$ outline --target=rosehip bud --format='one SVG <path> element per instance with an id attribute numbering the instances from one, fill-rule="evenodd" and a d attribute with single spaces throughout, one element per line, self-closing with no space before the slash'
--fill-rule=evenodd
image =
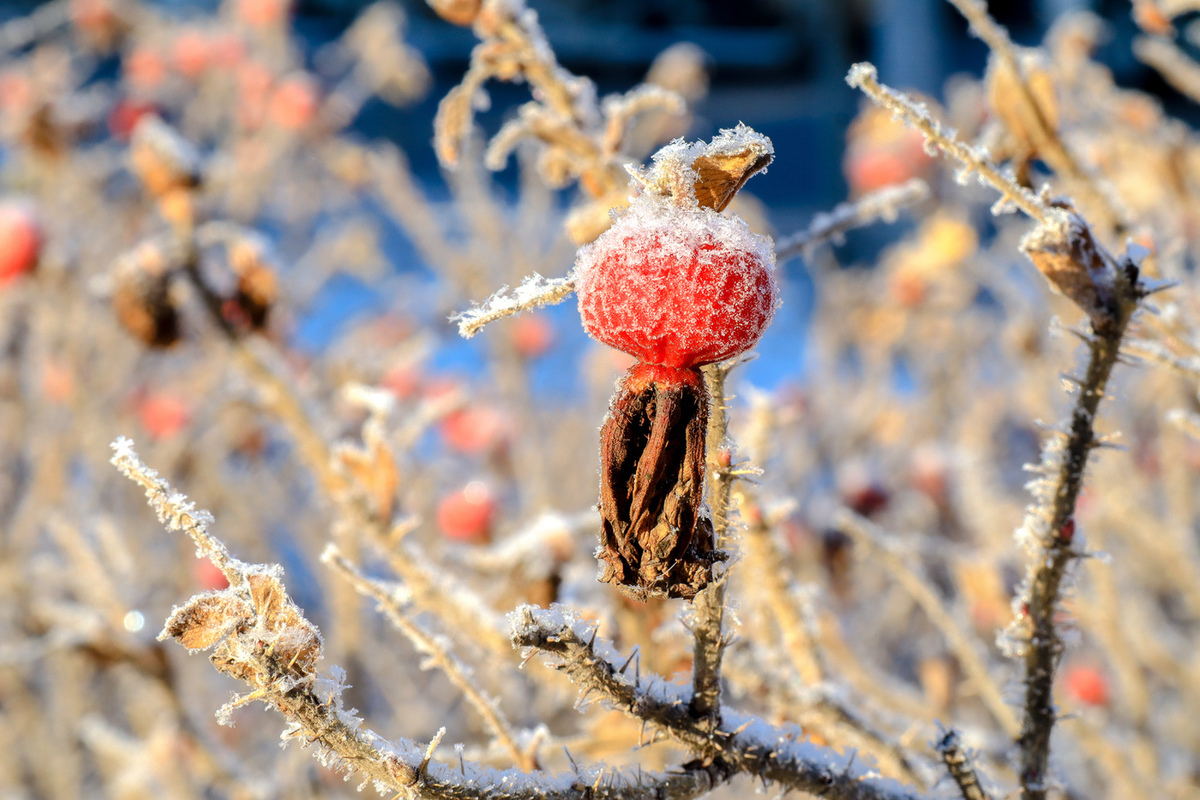
<path id="1" fill-rule="evenodd" d="M 41 226 L 32 211 L 26 206 L 11 201 L 0 203 L 0 288 L 35 270 L 40 255 L 43 239 Z"/>
<path id="2" fill-rule="evenodd" d="M 497 502 L 491 489 L 483 481 L 472 481 L 460 490 L 444 497 L 437 508 L 437 524 L 443 535 L 453 540 L 467 542 L 485 543 L 490 540 L 491 531 L 497 508 Z"/>
<path id="3" fill-rule="evenodd" d="M 575 270 L 579 308 L 584 327 L 590 336 L 648 363 L 680 368 L 696 367 L 729 358 L 755 346 L 774 314 L 778 295 L 774 271 L 775 259 L 771 240 L 751 232 L 741 219 L 727 217 L 707 208 L 681 208 L 656 196 L 642 195 L 597 241 L 579 250 Z"/>

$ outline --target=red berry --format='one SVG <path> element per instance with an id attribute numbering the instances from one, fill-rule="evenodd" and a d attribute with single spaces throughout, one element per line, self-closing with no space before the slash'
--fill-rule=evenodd
<path id="1" fill-rule="evenodd" d="M 138 413 L 143 426 L 150 435 L 157 439 L 165 439 L 175 436 L 185 428 L 190 420 L 190 411 L 186 402 L 179 397 L 162 393 L 154 393 L 146 396 L 138 403 Z"/>
<path id="2" fill-rule="evenodd" d="M 497 507 L 496 500 L 489 486 L 481 481 L 472 481 L 461 489 L 443 498 L 437 509 L 437 524 L 443 535 L 453 540 L 468 542 L 486 542 L 489 538 Z"/>
<path id="3" fill-rule="evenodd" d="M 1095 706 L 1106 706 L 1109 702 L 1109 689 L 1107 679 L 1101 670 L 1095 666 L 1078 664 L 1068 668 L 1064 677 L 1064 688 L 1070 696 L 1083 703 Z"/>
<path id="4" fill-rule="evenodd" d="M 197 585 L 206 590 L 223 590 L 229 586 L 229 582 L 224 573 L 207 557 L 193 561 L 193 576 Z"/>
<path id="5" fill-rule="evenodd" d="M 181 31 L 174 41 L 172 47 L 172 60 L 175 67 L 181 74 L 190 79 L 196 79 L 206 71 L 213 61 L 213 54 L 209 38 L 204 31 L 192 28 Z"/>
<path id="6" fill-rule="evenodd" d="M 592 337 L 647 362 L 678 368 L 696 367 L 730 358 L 756 345 L 777 307 L 778 290 L 774 272 L 774 252 L 770 240 L 751 232 L 743 220 L 724 216 L 708 208 L 678 208 L 656 195 L 638 197 L 631 208 L 592 244 L 580 249 L 575 266 L 576 286 L 583 326 Z"/>
<path id="7" fill-rule="evenodd" d="M 126 79 L 133 88 L 140 90 L 152 90 L 161 85 L 167 76 L 167 65 L 165 59 L 157 52 L 147 47 L 138 47 L 126 54 L 123 64 L 123 71 Z"/>
<path id="8" fill-rule="evenodd" d="M 478 454 L 490 452 L 500 445 L 508 435 L 509 421 L 503 412 L 493 407 L 485 406 L 471 406 L 451 412 L 444 417 L 440 427 L 441 435 L 449 446 L 460 452 L 468 454 Z"/>
<path id="9" fill-rule="evenodd" d="M 250 27 L 265 28 L 275 27 L 287 21 L 291 12 L 291 0 L 238 0 L 235 7 L 236 16 Z"/>
<path id="10" fill-rule="evenodd" d="M 41 226 L 31 210 L 19 203 L 7 202 L 0 205 L 0 287 L 10 283 L 35 269 L 40 254 L 43 238 Z"/>
<path id="11" fill-rule="evenodd" d="M 121 141 L 128 141 L 139 121 L 146 115 L 159 113 L 157 107 L 151 103 L 127 99 L 122 99 L 117 102 L 109 113 L 107 121 L 109 130 L 113 137 Z"/>
<path id="12" fill-rule="evenodd" d="M 268 114 L 278 127 L 294 131 L 302 130 L 310 124 L 316 116 L 319 107 L 317 89 L 313 81 L 305 75 L 301 74 L 284 78 L 274 92 L 270 100 Z"/>
<path id="13" fill-rule="evenodd" d="M 555 331 L 550 322 L 540 315 L 526 315 L 517 318 L 514 322 L 512 333 L 513 344 L 518 353 L 525 358 L 530 359 L 539 357 L 547 352 L 555 341 Z"/>

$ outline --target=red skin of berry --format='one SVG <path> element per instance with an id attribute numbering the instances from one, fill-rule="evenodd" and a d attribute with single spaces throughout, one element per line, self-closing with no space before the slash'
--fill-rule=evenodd
<path id="1" fill-rule="evenodd" d="M 0 252 L 0 287 L 10 283 L 35 268 L 39 257 L 43 238 L 41 227 L 31 211 L 17 204 L 0 205 L 0 243 L 3 243 Z"/>
<path id="2" fill-rule="evenodd" d="M 735 231 L 742 240 L 733 242 L 712 233 L 716 227 L 722 233 L 741 223 L 705 210 L 674 211 L 682 225 L 666 213 L 662 218 L 624 218 L 582 252 L 577 263 L 577 291 L 583 327 L 593 338 L 632 355 L 643 362 L 678 368 L 693 368 L 727 359 L 747 350 L 758 342 L 773 314 L 778 293 L 768 249 L 764 250 L 746 229 Z M 715 228 L 698 231 L 697 219 Z"/>

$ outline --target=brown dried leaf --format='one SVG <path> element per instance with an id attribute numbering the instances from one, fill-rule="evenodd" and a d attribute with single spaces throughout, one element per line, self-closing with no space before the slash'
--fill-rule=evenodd
<path id="1" fill-rule="evenodd" d="M 278 627 L 275 623 L 281 613 L 290 603 L 284 588 L 277 578 L 267 573 L 254 573 L 246 576 L 250 587 L 254 609 L 260 618 L 260 624 L 264 622 L 266 626 L 271 628 Z"/>
<path id="2" fill-rule="evenodd" d="M 219 641 L 232 630 L 248 621 L 253 611 L 246 602 L 228 590 L 195 596 L 183 606 L 176 608 L 166 622 L 164 631 L 190 650 L 207 649 Z"/>
<path id="3" fill-rule="evenodd" d="M 773 156 L 757 143 L 740 152 L 704 155 L 695 160 L 692 165 L 698 176 L 694 188 L 697 201 L 700 206 L 722 211 L 752 176 L 770 164 Z"/>
<path id="4" fill-rule="evenodd" d="M 1057 290 L 1073 301 L 1095 321 L 1109 318 L 1116 267 L 1112 258 L 1095 240 L 1086 223 L 1075 214 L 1068 214 L 1065 218 L 1041 225 L 1029 234 L 1021 244 L 1022 249 Z"/>

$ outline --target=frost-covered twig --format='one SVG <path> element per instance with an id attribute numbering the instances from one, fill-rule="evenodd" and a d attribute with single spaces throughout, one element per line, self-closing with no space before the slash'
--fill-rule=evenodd
<path id="1" fill-rule="evenodd" d="M 521 769 L 531 771 L 537 768 L 536 754 L 520 746 L 515 732 L 494 698 L 488 697 L 471 679 L 469 667 L 453 652 L 451 642 L 430 631 L 404 611 L 394 589 L 381 582 L 368 578 L 352 563 L 342 555 L 336 545 L 329 544 L 320 559 L 348 581 L 358 593 L 374 599 L 387 617 L 412 643 L 419 652 L 429 657 L 431 665 L 438 667 L 463 694 L 480 715 L 492 733 Z"/>
<path id="2" fill-rule="evenodd" d="M 562 302 L 575 290 L 573 275 L 557 279 L 548 279 L 536 273 L 525 278 L 515 290 L 503 287 L 483 302 L 455 316 L 460 334 L 463 338 L 471 338 L 489 323 L 520 312 Z"/>
<path id="3" fill-rule="evenodd" d="M 554 655 L 561 660 L 553 666 L 566 672 L 586 692 L 598 693 L 619 710 L 657 728 L 699 755 L 707 762 L 831 800 L 917 800 L 921 795 L 871 772 L 854 769 L 853 755 L 848 757 L 801 740 L 800 729 L 773 726 L 760 719 L 740 714 L 727 706 L 721 709 L 719 725 L 693 713 L 689 688 L 643 674 L 630 675 L 622 668 L 623 660 L 607 641 L 598 639 L 594 625 L 582 622 L 577 614 L 557 605 L 548 610 L 523 605 L 510 615 L 514 644 Z"/>
<path id="4" fill-rule="evenodd" d="M 1002 690 L 993 678 L 974 638 L 944 605 L 927 579 L 922 578 L 873 523 L 848 509 L 841 509 L 835 517 L 834 522 L 838 529 L 849 535 L 879 562 L 925 613 L 944 637 L 981 700 L 1008 736 L 1015 738 L 1020 733 L 1020 723 L 1012 709 L 1005 701 Z"/>
<path id="5" fill-rule="evenodd" d="M 967 19 L 971 31 L 985 42 L 1014 80 L 1018 97 L 1029 113 L 1025 117 L 1033 123 L 1032 135 L 1039 154 L 1054 171 L 1062 175 L 1074 184 L 1082 196 L 1085 208 L 1091 213 L 1102 217 L 1105 224 L 1120 227 L 1120 219 L 1108 197 L 1097 188 L 1093 179 L 1084 170 L 1062 141 L 1034 94 L 1017 55 L 1017 51 L 1006 30 L 989 15 L 986 0 L 947 0 Z"/>
<path id="6" fill-rule="evenodd" d="M 719 724 L 720 704 L 721 663 L 726 641 L 723 629 L 725 596 L 727 580 L 722 577 L 696 596 L 694 601 L 693 636 L 693 686 L 692 709 L 695 714 Z M 725 393 L 725 383 L 731 364 L 714 364 L 704 368 L 705 381 L 709 392 L 710 413 L 706 435 L 708 486 L 708 500 L 712 517 L 715 543 L 719 549 L 724 542 L 729 526 L 729 500 L 734 477 L 728 463 L 723 463 L 723 457 L 729 454 L 726 440 L 728 420 Z"/>
<path id="7" fill-rule="evenodd" d="M 282 738 L 318 745 L 317 755 L 325 765 L 362 778 L 362 785 L 372 784 L 380 794 L 434 800 L 686 800 L 705 794 L 729 776 L 724 765 L 690 763 L 668 773 L 612 770 L 601 766 L 579 768 L 560 775 L 491 770 L 462 760 L 448 766 L 431 760 L 442 730 L 427 747 L 403 738 L 391 743 L 362 725 L 362 720 L 343 707 L 344 673 L 336 666 L 327 677 L 314 672 L 321 648 L 320 634 L 292 603 L 279 580 L 280 568 L 238 562 L 208 530 L 213 516 L 197 508 L 141 462 L 128 438 L 115 441 L 112 463 L 146 490 L 148 500 L 166 526 L 190 534 L 202 552 L 229 572 L 230 588 L 195 596 L 172 612 L 162 636 L 173 636 L 192 651 L 213 648 L 212 662 L 221 671 L 248 683 L 253 690 L 226 706 L 226 710 L 256 699 L 279 711 L 290 722 Z"/>
<path id="8" fill-rule="evenodd" d="M 1053 704 L 1053 681 L 1064 647 L 1058 627 L 1059 603 L 1069 564 L 1083 553 L 1075 536 L 1074 515 L 1090 452 L 1101 444 L 1094 430 L 1095 416 L 1112 371 L 1121 356 L 1121 346 L 1128 324 L 1144 293 L 1138 281 L 1138 267 L 1127 260 L 1120 265 L 1092 241 L 1083 241 L 1081 230 L 1067 234 L 1070 243 L 1063 258 L 1098 259 L 1105 264 L 1103 269 L 1076 263 L 1075 268 L 1097 280 L 1097 290 L 1106 296 L 1090 311 L 1092 332 L 1087 338 L 1088 360 L 1084 377 L 1078 381 L 1078 392 L 1065 439 L 1057 437 L 1046 445 L 1039 471 L 1046 476 L 1034 485 L 1035 502 L 1028 509 L 1019 536 L 1031 550 L 1031 563 L 1019 603 L 1021 613 L 1014 624 L 1020 632 L 1016 637 L 1026 664 L 1024 714 L 1020 738 L 1020 778 L 1025 800 L 1044 800 L 1047 794 L 1050 736 L 1057 717 Z"/>
<path id="9" fill-rule="evenodd" d="M 957 730 L 949 729 L 937 742 L 936 749 L 952 779 L 958 788 L 963 800 L 991 800 L 980 783 L 969 755 L 964 750 Z"/>
<path id="10" fill-rule="evenodd" d="M 979 148 L 974 148 L 958 139 L 952 130 L 944 129 L 928 112 L 924 106 L 916 103 L 906 95 L 878 82 L 876 69 L 871 63 L 861 62 L 852 66 L 847 76 L 847 84 L 863 91 L 877 104 L 888 109 L 924 135 L 927 142 L 959 161 L 963 169 L 959 176 L 964 177 L 976 172 L 982 181 L 1001 192 L 1003 201 L 1010 201 L 1039 223 L 1045 224 L 1051 219 L 1050 209 L 1034 194 L 1016 182 L 1011 173 L 1003 172 L 992 163 L 987 152 Z"/>
<path id="11" fill-rule="evenodd" d="M 1186 97 L 1194 102 L 1200 103 L 1200 64 L 1191 58 L 1173 42 L 1163 37 L 1139 36 L 1134 39 L 1132 46 L 1133 53 L 1138 59 L 1158 72 L 1166 82 Z"/>
<path id="12" fill-rule="evenodd" d="M 929 198 L 931 190 L 926 182 L 917 177 L 903 183 L 884 187 L 864 195 L 855 200 L 839 204 L 830 211 L 816 214 L 807 229 L 777 240 L 776 249 L 778 263 L 802 253 L 825 241 L 836 240 L 849 230 L 871 224 L 879 220 L 894 222 L 900 209 L 919 203 Z"/>

